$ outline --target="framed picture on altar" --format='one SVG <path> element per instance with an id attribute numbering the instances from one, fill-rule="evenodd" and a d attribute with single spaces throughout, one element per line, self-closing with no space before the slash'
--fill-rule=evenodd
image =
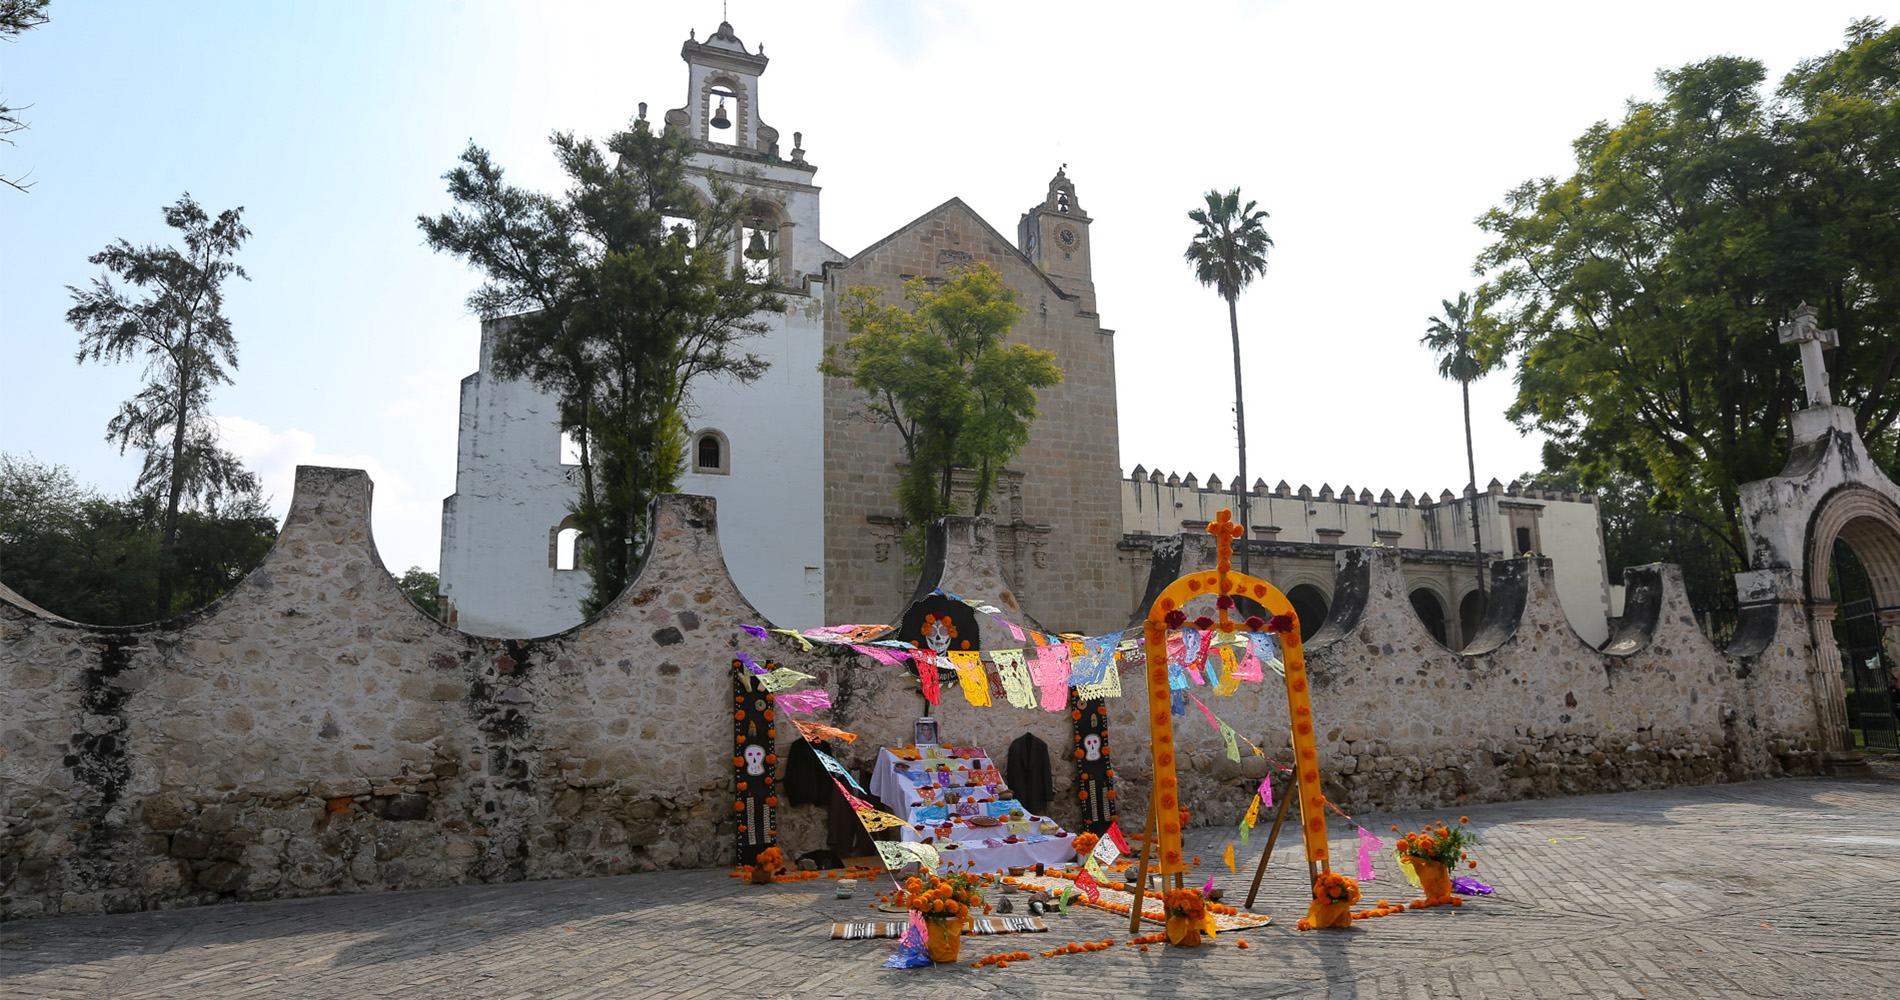
<path id="1" fill-rule="evenodd" d="M 914 745 L 920 748 L 938 746 L 938 735 L 937 720 L 926 717 L 917 719 L 914 725 Z"/>

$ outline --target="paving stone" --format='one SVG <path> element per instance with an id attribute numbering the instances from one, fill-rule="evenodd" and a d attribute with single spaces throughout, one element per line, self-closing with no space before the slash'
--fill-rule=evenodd
<path id="1" fill-rule="evenodd" d="M 57 917 L 0 923 L 0 998 L 452 998 L 931 997 L 979 994 L 993 998 L 1210 997 L 1827 997 L 1891 996 L 1900 980 L 1900 765 L 1883 764 L 1874 778 L 1783 780 L 1473 807 L 1470 818 L 1482 838 L 1475 875 L 1499 889 L 1458 909 L 1439 908 L 1361 922 L 1348 932 L 1296 932 L 1291 925 L 1303 913 L 1304 873 L 1296 854 L 1281 852 L 1263 880 L 1260 905 L 1276 922 L 1194 951 L 1128 948 L 1017 963 L 1005 970 L 960 965 L 908 972 L 882 969 L 891 941 L 828 941 L 824 924 L 870 916 L 866 898 L 836 901 L 829 879 L 758 887 L 706 870 L 327 897 L 104 916 Z M 1098 910 L 1050 918 L 1053 934 L 965 939 L 966 960 L 996 951 L 1043 951 L 1072 940 L 1126 939 L 1126 920 Z M 1189 844 L 1232 901 L 1244 900 L 1248 870 L 1232 876 L 1216 859 L 1232 830 L 1189 830 Z M 1389 841 L 1389 828 L 1457 818 L 1442 811 L 1357 817 Z M 1369 898 L 1412 898 L 1388 856 L 1380 857 Z M 1358 840 L 1350 825 L 1334 823 L 1334 856 L 1349 860 Z"/>

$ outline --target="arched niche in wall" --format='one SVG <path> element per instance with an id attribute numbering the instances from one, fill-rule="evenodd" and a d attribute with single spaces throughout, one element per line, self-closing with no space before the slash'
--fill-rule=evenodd
<path id="1" fill-rule="evenodd" d="M 1428 587 L 1419 587 L 1412 590 L 1408 596 L 1413 609 L 1426 628 L 1440 644 L 1449 646 L 1447 613 L 1445 602 L 1437 592 Z"/>
<path id="2" fill-rule="evenodd" d="M 1313 584 L 1298 584 L 1286 592 L 1286 598 L 1292 606 L 1299 623 L 1302 641 L 1307 640 L 1325 624 L 1330 607 L 1331 601 L 1326 593 Z"/>
<path id="3" fill-rule="evenodd" d="M 1473 589 L 1465 593 L 1460 601 L 1458 613 L 1460 632 L 1462 639 L 1460 646 L 1468 645 L 1482 628 L 1485 614 L 1485 598 L 1481 591 Z"/>

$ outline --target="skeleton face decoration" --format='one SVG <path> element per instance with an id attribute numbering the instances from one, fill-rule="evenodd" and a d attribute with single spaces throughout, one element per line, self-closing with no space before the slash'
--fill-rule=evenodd
<path id="1" fill-rule="evenodd" d="M 932 618 L 924 634 L 925 643 L 933 651 L 939 654 L 944 653 L 948 648 L 952 638 L 946 618 Z"/>
<path id="2" fill-rule="evenodd" d="M 767 754 L 764 748 L 756 745 L 747 745 L 743 751 L 743 757 L 745 761 L 746 773 L 755 776 L 764 775 L 764 761 Z"/>
<path id="3" fill-rule="evenodd" d="M 1102 741 L 1099 735 L 1092 734 L 1084 736 L 1083 743 L 1086 760 L 1093 761 L 1100 760 L 1101 745 Z"/>

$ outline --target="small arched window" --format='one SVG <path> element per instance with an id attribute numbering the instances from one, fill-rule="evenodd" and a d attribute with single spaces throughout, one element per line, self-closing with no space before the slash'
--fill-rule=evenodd
<path id="1" fill-rule="evenodd" d="M 557 570 L 575 570 L 581 568 L 578 560 L 581 531 L 576 528 L 561 528 L 556 530 L 553 558 L 553 568 Z"/>
<path id="2" fill-rule="evenodd" d="M 692 446 L 692 464 L 694 473 L 724 475 L 730 472 L 729 444 L 724 434 L 716 430 L 702 430 L 695 436 Z"/>

